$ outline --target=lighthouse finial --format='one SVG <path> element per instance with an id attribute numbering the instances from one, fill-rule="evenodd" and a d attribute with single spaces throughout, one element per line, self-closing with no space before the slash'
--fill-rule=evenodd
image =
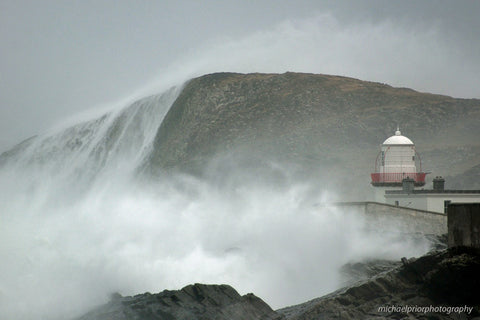
<path id="1" fill-rule="evenodd" d="M 401 136 L 401 132 L 399 128 L 399 126 L 397 123 L 397 129 L 395 133 L 395 135 L 399 136 L 400 134 Z"/>

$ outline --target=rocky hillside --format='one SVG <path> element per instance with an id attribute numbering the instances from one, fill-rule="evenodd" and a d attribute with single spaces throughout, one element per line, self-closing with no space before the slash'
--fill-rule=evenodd
<path id="1" fill-rule="evenodd" d="M 289 164 L 293 171 L 307 172 L 305 176 L 326 176 L 325 181 L 348 182 L 367 186 L 381 142 L 394 133 L 397 123 L 404 134 L 414 141 L 423 161 L 423 170 L 432 172 L 431 176 L 441 175 L 455 177 L 480 164 L 480 100 L 456 99 L 446 96 L 418 92 L 404 88 L 394 88 L 385 84 L 368 82 L 345 77 L 296 73 L 274 74 L 246 74 L 219 73 L 202 76 L 188 82 L 167 114 L 158 131 L 155 140 L 155 148 L 148 165 L 154 169 L 172 168 L 200 173 L 213 164 L 211 159 L 218 159 L 211 170 L 228 172 L 225 163 L 235 160 L 248 168 L 261 166 L 262 161 L 267 163 L 271 160 Z M 470 184 L 463 187 L 475 187 Z M 451 187 L 447 180 L 446 187 Z"/>
<path id="2" fill-rule="evenodd" d="M 262 320 L 283 320 L 284 316 L 276 313 L 262 300 L 252 294 L 241 296 L 231 287 L 227 285 L 210 285 L 197 284 L 187 286 L 180 290 L 174 291 L 166 290 L 157 294 L 146 293 L 130 297 L 123 297 L 118 294 L 112 296 L 111 302 L 94 310 L 76 320 L 132 320 L 136 319 L 149 320 L 233 320 L 255 319 Z"/>
<path id="3" fill-rule="evenodd" d="M 477 293 L 480 282 L 480 253 L 470 250 L 458 248 L 454 250 L 446 250 L 429 254 L 417 259 L 403 260 L 403 265 L 394 270 L 382 273 L 368 280 L 340 290 L 329 295 L 299 305 L 277 310 L 289 319 L 295 320 L 340 319 L 344 320 L 353 319 L 435 319 L 439 320 L 456 319 L 478 319 L 480 312 L 479 306 L 480 302 Z M 471 312 L 456 313 L 452 310 L 435 310 L 425 313 L 421 310 L 414 310 L 408 313 L 400 310 L 380 310 L 381 306 L 401 306 L 472 307 Z"/>
<path id="4" fill-rule="evenodd" d="M 480 189 L 479 169 L 480 165 L 480 99 L 458 99 L 344 77 L 301 73 L 260 74 L 215 73 L 192 79 L 181 88 L 175 88 L 163 94 L 144 98 L 121 110 L 84 123 L 80 123 L 57 134 L 35 137 L 0 155 L 0 167 L 10 164 L 44 166 L 55 174 L 59 167 L 70 170 L 66 175 L 82 180 L 94 179 L 99 173 L 128 165 L 150 177 L 155 173 L 176 170 L 217 178 L 235 174 L 249 178 L 265 175 L 276 179 L 288 172 L 289 176 L 319 182 L 334 189 L 343 188 L 343 194 L 358 200 L 365 200 L 362 190 L 367 190 L 380 144 L 400 126 L 402 133 L 414 141 L 423 163 L 423 170 L 430 173 L 427 180 L 438 175 L 447 177 L 446 188 L 459 188 Z"/>

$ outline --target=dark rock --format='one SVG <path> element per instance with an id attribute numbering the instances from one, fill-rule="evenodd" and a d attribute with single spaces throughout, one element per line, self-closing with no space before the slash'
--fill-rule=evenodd
<path id="1" fill-rule="evenodd" d="M 264 302 L 259 298 L 252 294 L 241 296 L 231 287 L 227 285 L 214 285 L 194 284 L 177 291 L 166 290 L 157 294 L 147 293 L 130 297 L 122 297 L 118 295 L 107 304 L 92 311 L 76 320 L 105 320 L 109 319 L 128 320 L 214 320 L 233 320 L 237 319 L 262 320 L 282 320 L 284 316 L 275 312 Z"/>
<path id="2" fill-rule="evenodd" d="M 480 315 L 480 297 L 477 292 L 480 285 L 480 252 L 469 249 L 462 248 L 431 253 L 417 259 L 410 259 L 404 264 L 389 272 L 381 273 L 370 279 L 320 298 L 295 306 L 285 308 L 277 311 L 283 314 L 289 319 L 301 320 L 332 319 L 472 319 Z M 386 306 L 435 307 L 462 307 L 466 306 L 474 308 L 471 313 L 426 312 L 416 311 L 407 312 L 396 310 L 384 312 L 378 308 Z"/>
<path id="3" fill-rule="evenodd" d="M 353 262 L 343 265 L 340 271 L 342 278 L 342 282 L 343 286 L 350 286 L 360 281 L 364 281 L 371 278 L 383 273 L 390 271 L 400 266 L 401 262 L 381 259 L 372 259 L 365 261 L 357 262 Z"/>

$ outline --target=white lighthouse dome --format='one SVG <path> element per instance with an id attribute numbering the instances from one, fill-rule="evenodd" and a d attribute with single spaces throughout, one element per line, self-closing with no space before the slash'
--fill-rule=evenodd
<path id="1" fill-rule="evenodd" d="M 408 138 L 402 135 L 401 134 L 400 130 L 397 129 L 397 130 L 394 135 L 390 137 L 383 142 L 383 145 L 414 145 L 414 143 Z"/>

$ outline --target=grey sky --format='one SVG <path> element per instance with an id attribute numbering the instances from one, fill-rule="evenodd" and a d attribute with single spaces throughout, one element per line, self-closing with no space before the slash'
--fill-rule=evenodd
<path id="1" fill-rule="evenodd" d="M 204 1 L 90 0 L 56 1 L 0 0 L 0 152 L 26 138 L 83 111 L 115 104 L 158 91 L 196 75 L 215 71 L 264 72 L 294 71 L 337 74 L 458 97 L 480 98 L 480 18 L 480 1 L 284 1 L 280 0 L 260 1 Z"/>

